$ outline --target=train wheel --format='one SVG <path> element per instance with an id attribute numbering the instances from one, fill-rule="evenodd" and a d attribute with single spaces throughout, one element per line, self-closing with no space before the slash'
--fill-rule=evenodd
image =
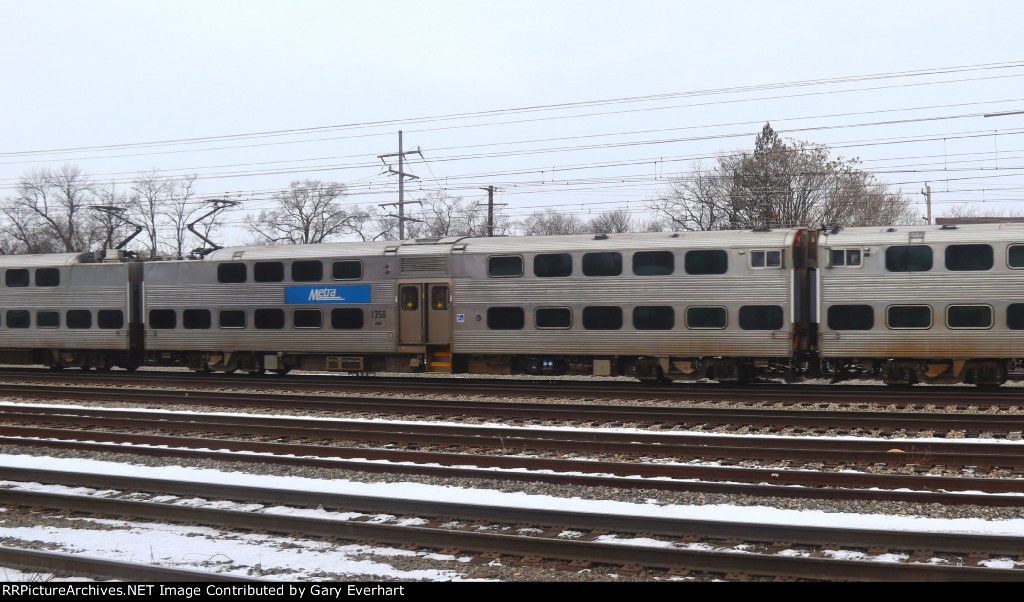
<path id="1" fill-rule="evenodd" d="M 283 376 L 287 374 L 291 371 L 291 368 L 290 368 L 284 367 L 286 368 L 282 368 L 274 369 L 273 372 L 278 375 Z"/>

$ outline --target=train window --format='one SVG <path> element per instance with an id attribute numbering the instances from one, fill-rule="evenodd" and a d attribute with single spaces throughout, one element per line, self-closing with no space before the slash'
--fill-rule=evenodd
<path id="1" fill-rule="evenodd" d="M 585 276 L 619 276 L 622 272 L 622 257 L 620 252 L 597 252 L 595 253 L 584 253 L 582 260 L 582 271 Z"/>
<path id="2" fill-rule="evenodd" d="M 25 287 L 29 286 L 29 271 L 26 269 L 8 269 L 5 274 L 5 283 L 7 287 Z"/>
<path id="3" fill-rule="evenodd" d="M 274 261 L 270 262 L 255 262 L 253 268 L 253 273 L 254 281 L 259 282 L 282 282 L 284 279 L 284 267 L 283 262 Z"/>
<path id="4" fill-rule="evenodd" d="M 571 276 L 573 270 L 572 265 L 572 256 L 567 253 L 559 253 L 555 254 L 539 254 L 534 257 L 533 267 L 535 276 L 540 277 L 566 277 Z"/>
<path id="5" fill-rule="evenodd" d="M 400 288 L 401 307 L 403 311 L 413 311 L 418 310 L 419 302 L 419 288 L 416 286 L 404 286 Z"/>
<path id="6" fill-rule="evenodd" d="M 616 330 L 621 329 L 623 321 L 622 308 L 614 306 L 592 306 L 583 308 L 582 318 L 584 329 L 591 330 Z"/>
<path id="7" fill-rule="evenodd" d="M 932 327 L 932 308 L 927 305 L 895 305 L 887 307 L 886 318 L 887 327 L 891 329 L 927 329 Z"/>
<path id="8" fill-rule="evenodd" d="M 247 279 L 247 269 L 245 263 L 222 263 L 217 265 L 217 278 L 219 283 L 244 283 Z"/>
<path id="9" fill-rule="evenodd" d="M 723 274 L 727 272 L 728 265 L 728 257 L 726 251 L 722 250 L 696 250 L 686 252 L 684 260 L 686 274 L 697 275 Z"/>
<path id="10" fill-rule="evenodd" d="M 6 313 L 6 317 L 7 327 L 12 329 L 16 328 L 21 329 L 30 327 L 31 317 L 29 310 L 8 310 Z"/>
<path id="11" fill-rule="evenodd" d="M 97 313 L 97 324 L 100 329 L 121 329 L 124 325 L 124 321 L 123 312 L 120 310 L 99 310 Z"/>
<path id="12" fill-rule="evenodd" d="M 945 250 L 945 266 L 947 270 L 956 271 L 979 271 L 991 269 L 994 265 L 993 248 L 988 244 L 967 244 L 965 245 L 950 245 Z"/>
<path id="13" fill-rule="evenodd" d="M 39 311 L 36 316 L 37 326 L 39 328 L 59 328 L 60 324 L 60 315 L 58 311 Z"/>
<path id="14" fill-rule="evenodd" d="M 1024 303 L 1014 303 L 1007 306 L 1007 327 L 1012 330 L 1024 330 Z"/>
<path id="15" fill-rule="evenodd" d="M 294 328 L 322 328 L 322 312 L 318 309 L 295 309 L 292 315 Z"/>
<path id="16" fill-rule="evenodd" d="M 775 305 L 750 305 L 746 306 L 742 306 L 739 311 L 739 325 L 742 330 L 780 330 L 783 325 L 783 310 L 781 306 Z"/>
<path id="17" fill-rule="evenodd" d="M 947 307 L 947 326 L 952 329 L 987 329 L 992 327 L 993 321 L 993 316 L 992 307 L 987 305 L 951 305 Z"/>
<path id="18" fill-rule="evenodd" d="M 686 310 L 686 327 L 692 329 L 722 329 L 726 327 L 727 321 L 727 312 L 725 307 L 688 307 Z"/>
<path id="19" fill-rule="evenodd" d="M 488 258 L 488 275 L 495 278 L 518 277 L 523 276 L 523 260 L 521 256 L 492 256 Z"/>
<path id="20" fill-rule="evenodd" d="M 827 318 L 828 328 L 832 330 L 872 330 L 874 319 L 872 306 L 866 305 L 835 305 L 828 308 Z"/>
<path id="21" fill-rule="evenodd" d="M 449 288 L 446 286 L 433 285 L 431 288 L 431 309 L 436 310 L 447 310 L 449 305 L 448 298 Z"/>
<path id="22" fill-rule="evenodd" d="M 155 329 L 172 329 L 176 328 L 176 311 L 169 309 L 157 309 L 149 311 L 149 326 Z"/>
<path id="23" fill-rule="evenodd" d="M 55 287 L 60 285 L 60 271 L 56 268 L 37 268 L 35 271 L 35 278 L 36 286 L 43 287 Z"/>
<path id="24" fill-rule="evenodd" d="M 858 249 L 831 249 L 829 252 L 829 265 L 832 267 L 858 267 L 862 266 L 863 257 L 862 250 Z"/>
<path id="25" fill-rule="evenodd" d="M 219 313 L 219 326 L 222 328 L 245 328 L 246 324 L 246 312 L 243 310 L 221 310 Z"/>
<path id="26" fill-rule="evenodd" d="M 357 280 L 362 279 L 363 273 L 362 262 L 359 260 L 339 260 L 332 262 L 331 267 L 332 279 L 337 280 Z"/>
<path id="27" fill-rule="evenodd" d="M 535 326 L 539 329 L 567 329 L 571 327 L 572 323 L 572 313 L 570 308 L 566 307 L 548 307 L 546 308 L 537 308 L 535 312 Z"/>
<path id="28" fill-rule="evenodd" d="M 490 330 L 519 330 L 523 329 L 525 321 L 523 308 L 519 307 L 493 307 L 487 309 L 487 325 Z"/>
<path id="29" fill-rule="evenodd" d="M 782 252 L 779 250 L 751 250 L 749 255 L 750 259 L 750 267 L 758 269 L 767 268 L 780 268 L 782 264 Z"/>
<path id="30" fill-rule="evenodd" d="M 212 318 L 210 310 L 204 309 L 187 309 L 182 312 L 183 322 L 184 329 L 210 329 L 212 322 Z M 255 268 L 254 275 L 255 277 Z"/>
<path id="31" fill-rule="evenodd" d="M 648 276 L 671 275 L 674 271 L 674 256 L 672 252 L 668 251 L 642 251 L 633 254 L 633 274 L 640 276 Z"/>
<path id="32" fill-rule="evenodd" d="M 70 310 L 66 312 L 66 324 L 69 329 L 88 329 L 92 327 L 92 316 L 90 310 Z"/>
<path id="33" fill-rule="evenodd" d="M 1007 259 L 1007 263 L 1010 268 L 1019 269 L 1024 267 L 1024 244 L 1018 244 L 1008 246 Z"/>
<path id="34" fill-rule="evenodd" d="M 318 282 L 322 280 L 323 276 L 323 266 L 321 261 L 315 260 L 307 261 L 296 261 L 291 264 L 291 277 L 294 282 Z"/>
<path id="35" fill-rule="evenodd" d="M 638 306 L 633 309 L 633 327 L 638 330 L 671 330 L 674 326 L 674 309 L 670 306 Z"/>
<path id="36" fill-rule="evenodd" d="M 895 246 L 886 248 L 886 269 L 891 272 L 904 272 L 927 271 L 931 270 L 933 263 L 933 256 L 931 247 L 923 245 L 915 245 L 911 246 Z"/>
<path id="37" fill-rule="evenodd" d="M 283 329 L 285 324 L 284 310 L 276 308 L 265 308 L 254 310 L 254 326 L 258 329 Z"/>
<path id="38" fill-rule="evenodd" d="M 333 308 L 331 314 L 331 326 L 335 329 L 359 329 L 363 328 L 364 322 L 364 311 L 360 308 Z"/>

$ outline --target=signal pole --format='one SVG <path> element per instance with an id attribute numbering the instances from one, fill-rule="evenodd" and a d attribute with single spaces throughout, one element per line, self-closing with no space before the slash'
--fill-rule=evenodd
<path id="1" fill-rule="evenodd" d="M 399 179 L 399 199 L 397 203 L 386 203 L 379 205 L 382 207 L 387 206 L 398 205 L 398 213 L 397 217 L 399 221 L 399 240 L 404 240 L 405 236 L 405 221 L 412 218 L 406 218 L 404 208 L 406 202 L 404 199 L 404 180 L 406 177 L 418 179 L 415 175 L 404 172 L 404 156 L 407 154 L 419 154 L 422 159 L 423 155 L 419 147 L 411 151 L 403 152 L 403 144 L 402 131 L 398 131 L 399 149 L 397 153 L 378 155 L 387 167 L 389 172 L 398 175 Z M 398 169 L 397 171 L 390 166 L 385 159 L 398 156 Z M 415 203 L 419 203 L 419 201 L 409 201 Z"/>
<path id="2" fill-rule="evenodd" d="M 932 222 L 932 208 L 931 191 L 930 186 L 927 182 L 924 190 L 921 191 L 921 194 L 926 197 L 926 204 L 927 208 L 926 223 L 931 226 Z"/>

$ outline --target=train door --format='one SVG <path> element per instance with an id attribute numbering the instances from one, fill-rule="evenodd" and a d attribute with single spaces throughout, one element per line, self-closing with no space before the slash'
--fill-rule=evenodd
<path id="1" fill-rule="evenodd" d="M 398 296 L 399 330 L 398 341 L 400 345 L 450 345 L 452 325 L 451 306 L 451 286 L 449 282 L 416 282 L 398 284 Z"/>

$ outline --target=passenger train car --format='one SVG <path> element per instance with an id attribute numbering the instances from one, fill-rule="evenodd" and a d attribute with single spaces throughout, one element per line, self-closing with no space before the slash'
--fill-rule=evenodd
<path id="1" fill-rule="evenodd" d="M 74 254 L 0 257 L 0 363 L 107 369 L 148 365 L 185 366 L 197 371 L 285 372 L 294 369 L 356 372 L 509 373 L 629 375 L 645 380 L 710 379 L 742 382 L 758 377 L 881 377 L 886 383 L 963 382 L 1000 385 L 1024 354 L 1024 224 L 944 228 L 931 226 L 590 235 L 572 236 L 420 239 L 411 241 L 226 248 L 196 260 L 125 261 L 118 255 Z"/>

